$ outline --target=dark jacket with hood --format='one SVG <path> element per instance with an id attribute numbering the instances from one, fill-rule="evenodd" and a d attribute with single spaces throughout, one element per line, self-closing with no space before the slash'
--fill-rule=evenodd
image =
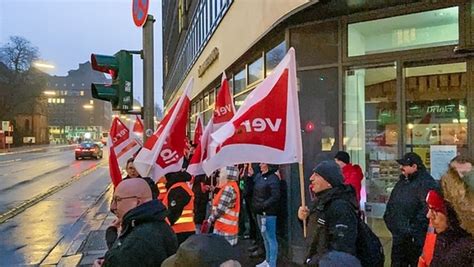
<path id="1" fill-rule="evenodd" d="M 423 165 L 420 169 L 407 177 L 402 174 L 391 193 L 384 216 L 384 220 L 394 239 L 394 241 L 399 240 L 413 240 L 414 244 L 420 253 L 424 242 L 428 221 L 426 217 L 427 212 L 426 197 L 429 190 L 437 189 L 438 186 L 436 182 L 426 170 Z M 406 250 L 413 250 L 413 247 L 407 247 Z"/>
<path id="2" fill-rule="evenodd" d="M 195 198 L 194 199 L 194 221 L 196 224 L 200 224 L 205 220 L 206 216 L 206 212 L 207 204 L 209 201 L 209 192 L 202 189 L 205 185 L 206 181 L 206 175 L 198 175 L 194 177 L 194 181 L 193 183 L 192 190 L 194 193 Z"/>
<path id="3" fill-rule="evenodd" d="M 165 222 L 166 214 L 166 208 L 159 200 L 152 200 L 141 205 L 131 210 L 124 215 L 122 226 L 122 232 L 110 250 L 106 253 L 105 257 L 104 266 L 160 266 L 163 261 L 168 257 L 176 253 L 178 245 L 176 236 L 170 226 Z"/>
<path id="4" fill-rule="evenodd" d="M 188 172 L 175 172 L 167 174 L 165 176 L 167 180 L 166 187 L 168 191 L 168 201 L 169 205 L 168 210 L 168 218 L 171 225 L 173 225 L 180 217 L 182 213 L 184 208 L 189 202 L 192 198 L 187 192 L 187 191 L 180 187 L 175 188 L 171 191 L 169 190 L 175 183 L 182 182 L 187 182 L 191 180 L 191 176 Z"/>
<path id="5" fill-rule="evenodd" d="M 257 174 L 254 179 L 252 202 L 254 210 L 257 214 L 273 216 L 277 216 L 278 214 L 280 199 L 280 179 L 275 173 L 278 169 L 278 167 L 269 164 L 269 169 L 267 173 L 264 174 L 262 173 Z"/>
<path id="6" fill-rule="evenodd" d="M 332 251 L 336 251 L 345 253 L 356 256 L 356 246 L 358 223 L 357 213 L 358 209 L 358 205 L 354 189 L 349 185 L 338 185 L 338 186 L 325 190 L 316 194 L 316 200 L 313 204 L 308 221 L 308 232 L 309 250 L 307 258 L 312 258 L 310 264 L 317 264 L 323 256 Z"/>

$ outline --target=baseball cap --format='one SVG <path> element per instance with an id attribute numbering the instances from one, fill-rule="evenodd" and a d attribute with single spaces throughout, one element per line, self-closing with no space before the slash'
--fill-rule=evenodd
<path id="1" fill-rule="evenodd" d="M 420 156 L 417 154 L 413 152 L 407 152 L 403 157 L 403 158 L 396 160 L 400 165 L 405 166 L 410 166 L 414 164 L 421 165 L 423 165 L 423 162 Z"/>
<path id="2" fill-rule="evenodd" d="M 236 251 L 224 237 L 213 234 L 197 234 L 190 237 L 180 245 L 176 253 L 168 258 L 162 263 L 161 267 L 178 267 L 182 266 L 205 267 L 217 267 L 221 264 L 229 260 L 234 260 L 238 259 Z"/>

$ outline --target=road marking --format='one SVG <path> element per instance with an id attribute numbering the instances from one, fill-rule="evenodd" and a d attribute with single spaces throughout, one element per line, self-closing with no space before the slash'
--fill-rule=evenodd
<path id="1" fill-rule="evenodd" d="M 0 215 L 0 225 L 9 219 L 10 219 L 16 216 L 24 211 L 28 208 L 33 206 L 48 197 L 54 194 L 67 187 L 82 177 L 87 175 L 98 169 L 100 167 L 107 164 L 107 162 L 103 162 L 95 165 L 91 167 L 80 173 L 73 176 L 68 180 L 58 185 L 52 187 L 46 191 L 37 195 L 30 199 L 23 202 L 19 205 L 1 214 Z"/>

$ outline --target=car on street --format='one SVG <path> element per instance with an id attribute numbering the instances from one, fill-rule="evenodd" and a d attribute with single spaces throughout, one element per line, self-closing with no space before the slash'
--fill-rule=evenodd
<path id="1" fill-rule="evenodd" d="M 75 149 L 75 159 L 77 160 L 87 158 L 91 158 L 98 159 L 103 157 L 103 153 L 102 146 L 96 143 L 92 142 L 82 142 L 82 143 L 78 145 Z"/>

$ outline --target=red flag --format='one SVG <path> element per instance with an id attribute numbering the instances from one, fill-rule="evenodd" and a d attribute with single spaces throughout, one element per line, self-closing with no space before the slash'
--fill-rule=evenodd
<path id="1" fill-rule="evenodd" d="M 115 187 L 122 180 L 121 175 L 120 166 L 125 166 L 127 160 L 132 157 L 140 149 L 140 145 L 123 122 L 117 117 L 115 117 L 112 123 L 111 128 L 109 134 L 109 140 L 108 140 L 110 152 L 109 155 L 109 170 L 112 181 Z"/>
<path id="2" fill-rule="evenodd" d="M 218 130 L 211 135 L 212 140 L 209 150 L 209 158 L 204 160 L 203 167 L 207 174 L 221 167 L 248 162 L 261 162 L 279 164 L 298 162 L 302 162 L 301 130 L 298 103 L 295 56 L 294 49 L 290 48 L 287 54 L 271 74 L 247 97 L 235 116 Z"/>
<path id="3" fill-rule="evenodd" d="M 205 173 L 202 167 L 202 163 L 208 156 L 208 150 L 210 134 L 211 134 L 218 129 L 227 122 L 231 120 L 235 113 L 235 109 L 231 92 L 229 88 L 229 84 L 225 74 L 223 72 L 221 82 L 221 88 L 218 93 L 216 99 L 213 115 L 211 119 L 206 127 L 199 143 L 191 160 L 187 170 L 191 175 L 196 175 L 205 174 Z"/>
<path id="4" fill-rule="evenodd" d="M 203 133 L 202 119 L 202 115 L 201 114 L 197 116 L 196 124 L 194 134 L 193 144 L 199 144 L 201 137 Z"/>
<path id="5" fill-rule="evenodd" d="M 160 123 L 157 130 L 146 142 L 138 154 L 134 162 L 136 168 L 142 176 L 149 176 L 155 180 L 163 176 L 167 173 L 181 170 L 182 166 L 185 145 L 187 120 L 189 115 L 190 97 L 193 82 L 192 78 L 187 85 L 182 95 Z"/>
<path id="6" fill-rule="evenodd" d="M 229 87 L 229 83 L 224 72 L 223 72 L 221 82 L 221 88 L 218 93 L 216 99 L 213 116 L 212 120 L 214 125 L 213 132 L 218 129 L 227 122 L 231 120 L 235 113 L 235 108 L 232 95 Z"/>

